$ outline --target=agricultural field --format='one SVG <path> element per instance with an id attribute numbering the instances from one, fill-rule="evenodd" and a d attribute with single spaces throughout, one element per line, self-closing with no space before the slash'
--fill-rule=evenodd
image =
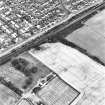
<path id="1" fill-rule="evenodd" d="M 20 101 L 18 105 L 32 105 L 26 100 L 24 99 Z"/>
<path id="2" fill-rule="evenodd" d="M 0 62 L 0 105 L 62 105 L 104 105 L 105 101 L 105 64 L 105 30 L 105 10 L 102 10 L 105 4 L 105 0 L 0 0 Z M 86 20 L 83 18 L 89 15 L 94 11 L 97 13 L 94 16 Z M 61 34 L 61 36 L 53 39 L 53 37 L 49 37 L 56 34 Z M 71 30 L 75 27 L 75 31 Z M 77 28 L 78 25 L 82 27 Z M 47 37 L 41 37 L 45 35 Z M 34 45 L 38 44 L 39 46 Z M 52 42 L 50 41 L 55 40 Z"/>
<path id="3" fill-rule="evenodd" d="M 68 36 L 64 39 L 66 39 L 71 42 L 72 42 L 78 46 L 86 50 L 89 55 L 90 53 L 90 55 L 98 57 L 104 64 L 105 62 L 105 55 L 104 57 L 105 53 L 105 19 L 104 21 L 105 14 L 105 10 L 103 10 L 103 11 L 97 14 L 85 22 L 83 27 L 80 28 L 76 30 L 72 33 L 67 35 Z"/>
<path id="4" fill-rule="evenodd" d="M 91 18 L 87 20 L 84 24 L 89 27 L 94 31 L 101 35 L 101 36 L 105 37 L 105 22 L 104 18 L 105 16 L 105 10 L 104 10 L 102 11 L 101 11 L 95 15 Z"/>
<path id="5" fill-rule="evenodd" d="M 38 94 L 47 105 L 68 105 L 69 103 L 69 105 L 78 97 L 79 93 L 79 92 L 75 90 L 75 89 L 68 85 L 58 77 L 57 77 L 51 81 L 40 91 L 39 92 Z"/>
<path id="6" fill-rule="evenodd" d="M 31 82 L 28 86 L 28 83 L 27 86 L 24 88 L 27 88 L 25 92 L 27 92 L 28 91 L 36 85 L 37 85 L 39 80 L 45 77 L 51 73 L 52 71 L 38 60 L 33 57 L 32 55 L 27 52 L 26 52 L 22 54 L 17 57 L 17 58 L 21 58 L 26 60 L 28 62 L 28 66 L 27 64 L 26 66 L 29 76 L 28 74 L 27 78 L 32 78 Z M 33 69 L 35 71 L 32 71 L 32 67 Z"/>
<path id="7" fill-rule="evenodd" d="M 82 53 L 78 50 L 69 46 L 63 44 L 59 42 L 55 43 L 47 43 L 41 46 L 44 50 L 42 51 L 35 51 L 35 49 L 32 49 L 34 50 L 30 52 L 34 57 L 38 59 L 51 69 L 58 74 L 60 78 L 61 78 L 67 83 L 80 92 L 80 96 L 74 105 L 104 105 L 105 101 L 104 99 L 105 95 L 104 93 L 105 91 L 105 67 L 97 62 L 92 60 L 91 58 L 86 55 Z M 45 90 L 42 95 L 43 97 L 44 100 L 48 100 L 50 98 L 49 96 L 49 92 L 45 92 Z M 56 86 L 58 84 L 56 84 L 52 86 Z M 44 95 L 48 98 L 45 98 L 43 95 Z M 46 89 L 50 89 L 52 88 L 48 88 Z M 49 100 L 48 103 L 50 103 Z M 52 99 L 55 97 L 51 98 Z M 57 95 L 59 95 L 58 93 Z"/>
<path id="8" fill-rule="evenodd" d="M 1 82 L 3 78 L 5 81 L 5 82 L 11 82 L 13 86 L 14 85 L 17 88 L 21 90 L 21 91 L 25 93 L 32 89 L 36 84 L 37 86 L 38 81 L 41 81 L 39 80 L 45 77 L 51 73 L 51 70 L 44 65 L 36 59 L 31 56 L 28 52 L 26 52 L 10 61 L 0 67 L 0 72 Z M 2 82 L 5 84 L 4 81 Z M 7 84 L 9 83 L 5 83 Z"/>
<path id="9" fill-rule="evenodd" d="M 27 78 L 25 75 L 18 71 L 12 66 L 10 62 L 9 62 L 1 66 L 0 67 L 0 77 L 4 77 L 6 81 L 11 81 L 12 85 L 13 83 L 17 88 L 22 89 L 22 87 L 25 83 L 25 81 Z"/>
<path id="10" fill-rule="evenodd" d="M 20 98 L 20 97 L 16 95 L 13 91 L 8 89 L 8 88 L 1 84 L 0 85 L 0 105 L 15 105 L 17 103 Z"/>

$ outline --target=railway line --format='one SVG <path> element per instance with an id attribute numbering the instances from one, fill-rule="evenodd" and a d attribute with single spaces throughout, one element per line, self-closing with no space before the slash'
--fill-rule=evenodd
<path id="1" fill-rule="evenodd" d="M 92 6 L 86 9 L 86 10 L 79 13 L 78 13 L 72 17 L 70 17 L 65 20 L 61 23 L 60 23 L 52 28 L 47 30 L 46 32 L 42 33 L 41 32 L 40 38 L 37 34 L 37 36 L 34 36 L 21 44 L 20 44 L 13 48 L 7 51 L 0 55 L 0 65 L 4 64 L 6 62 L 11 59 L 12 59 L 12 57 L 18 56 L 20 54 L 32 48 L 32 47 L 36 47 L 43 43 L 44 42 L 49 38 L 54 37 L 61 33 L 68 28 L 75 26 L 77 23 L 82 24 L 80 23 L 84 21 L 88 18 L 97 13 L 97 11 L 100 11 L 105 8 L 105 2 L 104 2 L 100 4 L 96 4 L 95 6 Z M 71 31 L 73 31 L 72 29 Z"/>

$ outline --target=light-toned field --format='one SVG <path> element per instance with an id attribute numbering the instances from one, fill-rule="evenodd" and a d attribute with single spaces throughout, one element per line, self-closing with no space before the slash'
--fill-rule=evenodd
<path id="1" fill-rule="evenodd" d="M 4 85 L 0 84 L 0 105 L 15 105 L 19 99 L 21 97 L 18 96 L 6 87 Z"/>
<path id="2" fill-rule="evenodd" d="M 79 100 L 73 101 L 76 103 L 72 105 L 105 105 L 105 67 L 100 64 L 97 63 L 91 59 L 87 56 L 83 54 L 77 50 L 68 46 L 64 45 L 60 43 L 56 43 L 54 44 L 47 44 L 43 45 L 43 50 L 45 47 L 45 50 L 39 52 L 34 50 L 29 52 L 31 53 L 31 54 L 42 62 L 50 68 L 55 72 L 66 82 L 72 86 L 81 93 L 80 96 L 82 96 L 77 99 Z"/>
<path id="3" fill-rule="evenodd" d="M 9 79 L 16 87 L 21 89 L 25 82 L 25 80 L 28 78 L 26 76 L 17 70 L 13 67 L 12 66 L 10 62 L 9 62 L 1 66 L 0 67 L 0 77 L 6 77 L 4 78 L 8 81 Z"/>
<path id="4" fill-rule="evenodd" d="M 92 31 L 93 30 L 101 34 L 101 36 L 102 34 L 104 38 L 105 36 L 105 10 L 104 10 L 100 12 L 99 13 L 88 20 L 85 24 L 86 25 L 90 27 L 91 29 L 92 27 Z"/>

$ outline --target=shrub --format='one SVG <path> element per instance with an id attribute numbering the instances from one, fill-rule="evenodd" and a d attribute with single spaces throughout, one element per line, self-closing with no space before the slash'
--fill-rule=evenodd
<path id="1" fill-rule="evenodd" d="M 33 90 L 33 91 L 35 94 L 42 89 L 40 88 L 42 87 L 37 86 L 39 87 L 35 87 Z"/>

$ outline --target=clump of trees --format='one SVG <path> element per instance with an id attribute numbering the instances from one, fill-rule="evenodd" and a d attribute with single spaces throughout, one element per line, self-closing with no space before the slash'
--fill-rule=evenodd
<path id="1" fill-rule="evenodd" d="M 19 59 L 13 59 L 11 62 L 12 66 L 17 70 L 18 70 L 24 74 L 24 75 L 29 76 L 33 73 L 37 73 L 38 69 L 37 67 L 33 66 L 30 68 L 29 66 L 29 62 L 26 60 L 22 58 L 17 58 Z"/>
<path id="2" fill-rule="evenodd" d="M 11 62 L 11 63 L 14 67 L 18 69 L 19 66 L 25 67 L 30 63 L 28 61 L 22 58 L 16 58 L 18 59 L 13 59 Z"/>
<path id="3" fill-rule="evenodd" d="M 29 67 L 29 62 L 26 60 L 22 58 L 17 58 L 19 59 L 13 59 L 11 62 L 11 63 L 13 67 L 21 72 L 27 76 L 29 76 L 33 73 L 37 73 L 38 69 L 38 68 L 34 66 L 30 68 Z"/>
<path id="4" fill-rule="evenodd" d="M 36 66 L 32 66 L 31 68 L 30 64 L 26 59 L 22 58 L 15 58 L 17 59 L 13 59 L 11 62 L 12 66 L 17 70 L 21 72 L 26 76 L 29 78 L 27 80 L 26 78 L 25 85 L 24 84 L 22 88 L 24 89 L 27 89 L 29 85 L 31 85 L 33 81 L 33 77 L 32 74 L 34 74 L 38 72 L 38 68 Z"/>

